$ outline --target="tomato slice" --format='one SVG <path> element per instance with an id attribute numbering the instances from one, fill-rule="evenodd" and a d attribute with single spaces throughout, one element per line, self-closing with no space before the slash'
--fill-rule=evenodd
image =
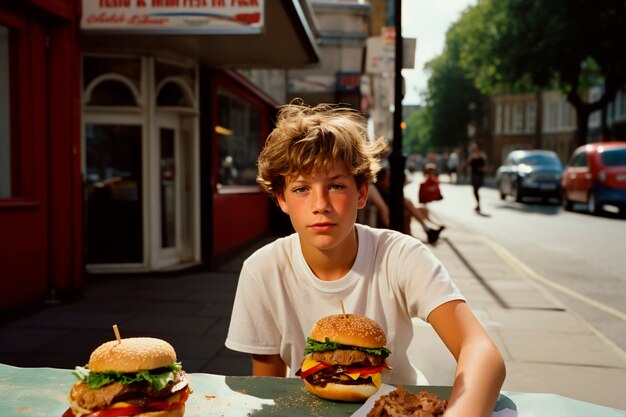
<path id="1" fill-rule="evenodd" d="M 144 407 L 134 406 L 130 407 L 111 408 L 100 410 L 83 416 L 85 417 L 119 417 L 124 416 L 124 417 L 147 412 L 152 411 Z M 70 407 L 61 417 L 76 417 Z"/>
<path id="2" fill-rule="evenodd" d="M 331 367 L 332 365 L 320 362 L 320 363 L 311 368 L 306 371 L 302 372 L 301 373 L 300 375 L 301 379 L 305 379 L 308 376 L 315 373 L 327 368 Z"/>
<path id="3" fill-rule="evenodd" d="M 384 367 L 382 366 L 378 366 L 380 367 L 367 367 L 350 369 L 346 369 L 343 373 L 351 373 L 349 374 L 357 373 L 361 374 L 361 377 L 365 377 L 365 376 L 378 373 L 382 373 Z"/>

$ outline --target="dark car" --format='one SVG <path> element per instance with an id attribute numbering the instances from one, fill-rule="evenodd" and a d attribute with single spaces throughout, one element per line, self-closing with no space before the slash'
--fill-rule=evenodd
<path id="1" fill-rule="evenodd" d="M 496 171 L 496 183 L 499 190 L 501 199 L 505 199 L 509 195 L 519 202 L 525 197 L 538 197 L 545 201 L 554 197 L 559 203 L 561 196 L 561 177 L 563 168 L 560 160 L 555 152 L 544 150 L 517 150 L 509 153 L 501 166 Z"/>
<path id="2" fill-rule="evenodd" d="M 574 151 L 570 160 L 564 170 L 562 182 L 563 196 L 562 200 L 565 209 L 569 210 L 573 208 L 574 203 L 581 203 L 586 204 L 588 212 L 597 213 L 602 211 L 604 205 L 611 205 L 618 208 L 622 216 L 626 216 L 626 142 L 600 142 L 581 146 Z"/>

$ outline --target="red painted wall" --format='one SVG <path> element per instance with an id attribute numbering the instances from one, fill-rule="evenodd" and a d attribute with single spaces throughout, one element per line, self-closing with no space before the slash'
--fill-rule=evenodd
<path id="1" fill-rule="evenodd" d="M 11 107 L 12 165 L 18 169 L 11 174 L 17 180 L 12 198 L 0 199 L 0 280 L 2 287 L 0 294 L 0 310 L 10 309 L 41 300 L 54 288 L 61 294 L 76 291 L 82 285 L 80 159 L 80 114 L 79 55 L 74 2 L 69 0 L 25 0 L 0 4 L 0 23 L 13 29 L 18 43 L 11 57 Z"/>
<path id="2" fill-rule="evenodd" d="M 240 247 L 256 238 L 267 235 L 269 228 L 269 201 L 266 193 L 258 194 L 217 194 L 214 198 L 214 254 L 222 254 Z"/>

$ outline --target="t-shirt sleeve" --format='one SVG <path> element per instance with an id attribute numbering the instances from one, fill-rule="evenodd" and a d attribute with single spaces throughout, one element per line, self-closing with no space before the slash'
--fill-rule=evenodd
<path id="1" fill-rule="evenodd" d="M 412 238 L 412 242 L 405 240 L 397 250 L 397 269 L 399 290 L 403 297 L 408 314 L 412 317 L 417 317 L 425 321 L 430 313 L 440 305 L 453 300 L 465 300 L 463 296 L 452 280 L 446 268 L 426 246 Z"/>
<path id="2" fill-rule="evenodd" d="M 255 268 L 251 267 L 248 259 L 244 264 L 240 274 L 226 341 L 225 345 L 230 349 L 241 352 L 255 354 L 279 354 L 281 336 L 271 311 L 267 293 L 260 277 L 254 274 Z"/>

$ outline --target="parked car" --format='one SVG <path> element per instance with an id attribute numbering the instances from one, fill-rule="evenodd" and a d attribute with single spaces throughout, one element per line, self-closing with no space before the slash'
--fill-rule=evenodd
<path id="1" fill-rule="evenodd" d="M 617 207 L 623 216 L 626 216 L 626 142 L 600 142 L 581 146 L 574 151 L 569 162 L 564 170 L 562 181 L 562 201 L 565 209 L 571 210 L 574 203 L 585 203 L 589 212 L 598 213 L 602 211 L 604 205 L 612 205 Z"/>
<path id="2" fill-rule="evenodd" d="M 518 150 L 510 152 L 496 172 L 496 182 L 502 200 L 511 195 L 516 201 L 521 202 L 524 197 L 539 197 L 546 201 L 550 198 L 555 198 L 560 204 L 561 192 L 561 177 L 563 168 L 560 159 L 554 151 L 535 149 L 531 150 Z"/>

